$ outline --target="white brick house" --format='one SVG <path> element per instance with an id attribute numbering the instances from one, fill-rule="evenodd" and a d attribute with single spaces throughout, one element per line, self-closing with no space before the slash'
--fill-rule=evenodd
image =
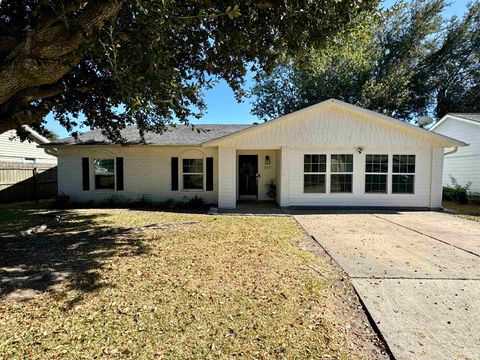
<path id="1" fill-rule="evenodd" d="M 255 198 L 267 200 L 267 184 L 273 181 L 276 185 L 276 201 L 281 206 L 350 207 L 386 207 L 441 208 L 443 148 L 467 145 L 463 142 L 404 123 L 383 115 L 336 100 L 328 100 L 321 103 L 259 125 L 197 125 L 198 132 L 182 125 L 162 134 L 146 134 L 146 144 L 138 144 L 139 138 L 136 128 L 128 128 L 123 133 L 131 145 L 124 147 L 110 144 L 95 130 L 81 135 L 78 141 L 68 138 L 49 144 L 58 149 L 59 191 L 70 195 L 74 201 L 102 200 L 113 196 L 133 201 L 144 196 L 152 200 L 183 199 L 198 195 L 208 203 L 217 204 L 222 208 L 235 208 L 238 200 Z"/>

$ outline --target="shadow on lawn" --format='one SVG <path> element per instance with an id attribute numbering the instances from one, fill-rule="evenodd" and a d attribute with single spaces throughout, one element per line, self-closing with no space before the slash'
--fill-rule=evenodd
<path id="1" fill-rule="evenodd" d="M 105 260 L 114 257 L 131 256 L 140 255 L 148 252 L 148 248 L 126 228 L 115 228 L 110 225 L 94 223 L 95 219 L 105 214 L 100 213 L 92 214 L 67 211 L 34 211 L 27 209 L 28 217 L 32 217 L 28 223 L 20 221 L 15 233 L 11 231 L 3 233 L 4 225 L 0 230 L 0 300 L 6 297 L 17 300 L 27 300 L 40 292 L 51 291 L 53 286 L 62 284 L 64 290 L 80 290 L 79 296 L 70 302 L 70 306 L 81 300 L 83 294 L 94 291 L 108 284 L 101 284 L 99 274 Z M 46 232 L 21 236 L 21 231 L 39 224 L 47 224 Z"/>

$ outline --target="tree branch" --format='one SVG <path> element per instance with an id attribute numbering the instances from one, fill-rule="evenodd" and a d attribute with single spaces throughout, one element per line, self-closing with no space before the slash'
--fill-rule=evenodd
<path id="1" fill-rule="evenodd" d="M 0 104 L 4 103 L 20 91 L 32 87 L 36 87 L 55 83 L 71 70 L 83 58 L 83 54 L 78 51 L 81 45 L 86 42 L 96 28 L 102 27 L 105 22 L 116 18 L 123 3 L 119 0 L 99 1 L 92 2 L 89 7 L 85 8 L 85 12 L 78 17 L 73 24 L 73 32 L 69 33 L 63 24 L 56 25 L 38 32 L 31 31 L 23 42 L 18 45 L 9 57 L 11 61 L 0 69 Z"/>

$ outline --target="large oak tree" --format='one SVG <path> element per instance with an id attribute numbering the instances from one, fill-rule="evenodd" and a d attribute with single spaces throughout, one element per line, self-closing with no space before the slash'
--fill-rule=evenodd
<path id="1" fill-rule="evenodd" d="M 462 18 L 445 19 L 442 14 L 447 4 L 445 0 L 417 0 L 409 1 L 399 0 L 392 8 L 375 13 L 367 13 L 365 19 L 351 29 L 349 35 L 340 34 L 333 37 L 327 46 L 320 51 L 312 50 L 309 62 L 299 62 L 295 59 L 288 58 L 271 72 L 262 76 L 254 88 L 255 101 L 252 113 L 265 120 L 277 117 L 333 97 L 389 115 L 405 121 L 415 121 L 419 116 L 428 115 L 437 120 L 449 112 L 480 112 L 480 0 L 472 2 Z"/>
<path id="2" fill-rule="evenodd" d="M 175 119 L 184 122 L 201 115 L 205 105 L 202 100 L 202 90 L 210 86 L 215 79 L 225 79 L 240 99 L 242 95 L 242 82 L 247 71 L 271 70 L 279 57 L 299 58 L 312 49 L 322 48 L 331 36 L 346 31 L 359 14 L 375 9 L 377 0 L 284 0 L 280 1 L 166 0 L 3 0 L 0 5 L 0 132 L 29 125 L 41 131 L 45 116 L 51 112 L 70 133 L 80 120 L 88 127 L 101 128 L 110 139 L 120 142 L 119 130 L 130 124 L 136 124 L 141 131 L 161 131 Z"/>

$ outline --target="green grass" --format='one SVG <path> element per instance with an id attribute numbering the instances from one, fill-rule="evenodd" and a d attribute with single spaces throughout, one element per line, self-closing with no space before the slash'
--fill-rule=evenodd
<path id="1" fill-rule="evenodd" d="M 474 221 L 480 222 L 480 204 L 458 204 L 454 202 L 450 201 L 443 201 L 443 208 L 453 210 L 458 213 L 454 216 Z"/>
<path id="2" fill-rule="evenodd" d="M 133 358 L 137 359 L 164 358 L 329 358 L 352 359 L 371 357 L 371 346 L 352 332 L 351 322 L 361 321 L 352 318 L 345 297 L 356 307 L 357 303 L 336 280 L 338 270 L 327 261 L 300 249 L 297 242 L 305 236 L 293 219 L 284 217 L 253 217 L 215 216 L 120 210 L 71 210 L 54 213 L 62 219 L 57 223 L 51 213 L 40 210 L 17 209 L 22 214 L 26 211 L 37 222 L 45 221 L 51 230 L 31 237 L 0 239 L 0 251 L 5 255 L 0 262 L 0 277 L 28 276 L 45 273 L 43 280 L 0 288 L 0 359 L 42 358 Z M 10 222 L 8 231 L 19 230 L 29 226 L 25 217 L 21 220 L 10 213 L 1 215 L 1 221 Z M 160 225 L 160 229 L 148 230 L 138 228 L 150 224 Z M 59 279 L 50 274 L 68 274 Z"/>

